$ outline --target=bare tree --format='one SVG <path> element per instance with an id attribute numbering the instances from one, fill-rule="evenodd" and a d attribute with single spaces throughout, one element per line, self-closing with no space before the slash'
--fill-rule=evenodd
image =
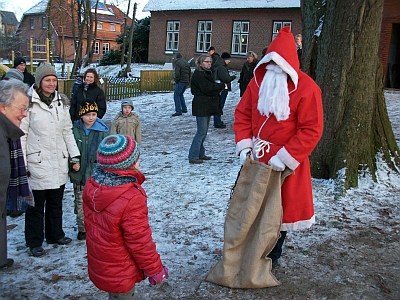
<path id="1" fill-rule="evenodd" d="M 124 17 L 124 29 L 122 37 L 122 45 L 121 58 L 121 63 L 120 61 L 121 68 L 124 64 L 125 60 L 124 61 L 125 55 L 126 46 L 127 30 L 127 20 L 129 16 L 130 6 L 131 0 L 128 0 L 128 5 L 127 12 Z"/>
<path id="2" fill-rule="evenodd" d="M 361 172 L 368 171 L 375 177 L 377 154 L 382 153 L 384 159 L 392 169 L 398 172 L 400 163 L 399 152 L 388 116 L 384 99 L 382 69 L 378 55 L 378 50 L 382 18 L 383 0 L 332 0 L 328 1 L 316 0 L 302 0 L 303 28 L 303 54 L 302 61 L 303 69 L 315 78 L 323 93 L 324 117 L 325 129 L 321 140 L 313 153 L 311 162 L 313 176 L 319 178 L 337 178 L 341 170 L 345 171 L 344 188 L 358 186 L 358 177 Z"/>
<path id="3" fill-rule="evenodd" d="M 130 27 L 129 44 L 127 60 L 127 66 L 125 70 L 125 77 L 131 70 L 131 66 L 132 52 L 133 44 L 132 46 L 133 40 L 133 35 L 135 27 L 135 19 L 137 7 L 137 3 L 135 1 L 134 5 L 132 21 L 131 28 Z"/>

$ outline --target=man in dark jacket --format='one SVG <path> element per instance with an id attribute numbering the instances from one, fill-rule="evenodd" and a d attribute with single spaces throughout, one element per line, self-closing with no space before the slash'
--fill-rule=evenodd
<path id="1" fill-rule="evenodd" d="M 175 113 L 171 116 L 179 116 L 183 113 L 187 113 L 187 108 L 184 97 L 183 95 L 186 89 L 189 84 L 191 75 L 191 69 L 189 64 L 182 56 L 178 51 L 176 54 L 174 81 L 175 88 L 174 89 L 174 93 Z"/>
<path id="2" fill-rule="evenodd" d="M 221 53 L 221 61 L 217 61 L 213 72 L 214 78 L 218 83 L 221 82 L 225 84 L 225 89 L 219 94 L 221 112 L 223 112 L 224 105 L 229 91 L 231 91 L 231 82 L 237 77 L 234 75 L 230 76 L 228 69 L 228 65 L 230 62 L 231 56 L 228 52 Z M 226 126 L 221 119 L 221 115 L 214 115 L 214 128 L 226 128 Z"/>

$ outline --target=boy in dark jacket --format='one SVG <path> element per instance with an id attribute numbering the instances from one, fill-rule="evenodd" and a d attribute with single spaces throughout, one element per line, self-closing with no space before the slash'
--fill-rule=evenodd
<path id="1" fill-rule="evenodd" d="M 79 112 L 80 119 L 75 121 L 73 125 L 73 131 L 75 139 L 81 155 L 80 160 L 75 158 L 71 160 L 72 167 L 69 173 L 71 181 L 74 187 L 75 205 L 75 213 L 77 214 L 78 240 L 85 240 L 86 236 L 84 224 L 84 218 L 82 202 L 82 193 L 86 180 L 91 176 L 93 168 L 96 162 L 96 153 L 98 146 L 108 132 L 108 128 L 102 120 L 97 117 L 98 107 L 95 102 L 88 102 L 86 101 L 81 104 Z"/>
<path id="2" fill-rule="evenodd" d="M 145 179 L 144 175 L 137 169 L 139 165 L 140 147 L 131 136 L 117 134 L 108 136 L 100 143 L 97 154 L 97 163 L 92 176 L 86 182 L 83 195 L 85 220 L 88 267 L 89 277 L 98 288 L 109 293 L 109 299 L 133 299 L 135 284 L 148 277 L 150 284 L 154 285 L 160 283 L 168 277 L 168 269 L 163 266 L 155 244 L 152 239 L 152 233 L 148 221 L 147 195 L 141 185 Z"/>

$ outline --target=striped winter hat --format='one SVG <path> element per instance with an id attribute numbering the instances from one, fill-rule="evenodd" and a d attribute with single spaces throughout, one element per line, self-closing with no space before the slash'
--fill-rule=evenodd
<path id="1" fill-rule="evenodd" d="M 139 145 L 131 136 L 119 134 L 111 135 L 104 138 L 101 142 L 98 148 L 97 153 L 97 162 L 100 167 L 108 169 L 112 169 L 121 170 L 128 169 L 133 166 L 138 159 L 140 154 L 140 149 Z"/>

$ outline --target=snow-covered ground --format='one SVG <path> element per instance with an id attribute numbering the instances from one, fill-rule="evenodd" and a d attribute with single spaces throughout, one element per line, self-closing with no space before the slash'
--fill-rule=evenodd
<path id="1" fill-rule="evenodd" d="M 236 79 L 232 85 L 233 91 L 229 94 L 223 119 L 228 125 L 226 129 L 216 129 L 211 126 L 205 145 L 207 152 L 213 159 L 200 165 L 189 165 L 187 157 L 189 147 L 196 129 L 194 117 L 189 113 L 179 117 L 171 118 L 174 109 L 172 93 L 147 94 L 133 99 L 136 111 L 142 120 L 143 142 L 140 168 L 148 180 L 143 185 L 148 194 L 149 216 L 155 242 L 164 264 L 169 268 L 170 276 L 168 283 L 158 287 L 150 287 L 146 280 L 137 285 L 138 299 L 265 299 L 259 291 L 251 290 L 240 292 L 204 283 L 204 278 L 210 268 L 220 257 L 223 244 L 223 226 L 230 193 L 240 167 L 239 161 L 235 154 L 234 134 L 232 128 L 234 110 L 239 100 L 238 84 Z M 85 242 L 76 240 L 77 229 L 73 207 L 73 190 L 71 184 L 67 184 L 64 200 L 64 228 L 67 236 L 73 238 L 73 242 L 67 246 L 47 245 L 45 241 L 43 246 L 47 252 L 46 257 L 36 258 L 28 255 L 24 237 L 24 216 L 7 218 L 8 230 L 8 255 L 16 261 L 13 267 L 0 272 L 0 299 L 107 299 L 107 294 L 97 289 L 88 279 Z M 314 228 L 302 233 L 289 234 L 284 250 L 286 255 L 282 259 L 282 270 L 277 279 L 285 278 L 285 268 L 296 258 L 304 263 L 310 260 L 310 251 L 326 241 L 343 235 L 343 228 L 359 222 L 368 227 L 376 227 L 385 232 L 394 232 L 398 236 L 399 213 L 398 198 L 400 187 L 400 177 L 378 159 L 377 184 L 367 175 L 360 179 L 358 188 L 349 190 L 346 195 L 338 199 L 335 196 L 335 189 L 333 180 L 313 180 L 313 185 L 317 223 Z M 386 93 L 387 105 L 397 140 L 400 138 L 400 92 L 390 91 Z M 109 122 L 120 108 L 120 101 L 110 101 L 104 121 Z M 393 221 L 385 223 L 378 220 L 385 208 L 390 208 L 389 213 Z M 311 292 L 309 299 L 321 299 L 324 291 Z M 271 299 L 281 299 L 277 289 L 269 289 Z M 352 278 L 341 278 L 336 275 L 334 285 L 339 285 Z M 314 270 L 311 265 L 312 274 L 316 279 L 324 277 L 324 273 Z M 188 89 L 185 95 L 190 112 L 192 95 Z M 119 70 L 108 67 L 99 74 L 110 74 Z M 150 65 L 134 65 L 135 72 Z M 224 296 L 218 296 L 209 291 L 224 291 Z M 293 295 L 292 299 L 299 299 L 303 297 Z M 344 220 L 345 226 L 337 226 Z"/>

